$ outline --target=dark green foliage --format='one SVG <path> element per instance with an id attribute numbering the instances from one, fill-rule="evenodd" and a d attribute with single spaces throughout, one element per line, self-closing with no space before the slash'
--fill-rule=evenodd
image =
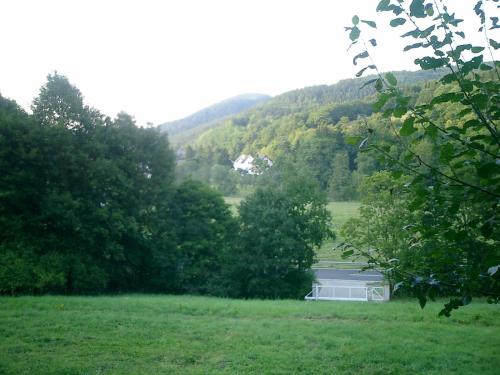
<path id="1" fill-rule="evenodd" d="M 349 159 L 347 152 L 342 151 L 335 154 L 332 163 L 332 170 L 328 186 L 329 196 L 332 201 L 346 201 L 355 200 L 358 196 L 357 188 L 356 173 L 352 173 L 350 170 Z"/>
<path id="2" fill-rule="evenodd" d="M 322 241 L 332 235 L 329 229 L 330 216 L 325 206 L 324 198 L 316 193 L 313 186 L 298 174 L 285 169 L 281 187 L 273 184 L 258 188 L 254 193 L 242 202 L 239 208 L 240 228 L 239 244 L 232 256 L 231 279 L 236 288 L 230 295 L 248 298 L 254 297 L 267 298 L 302 298 L 310 287 L 313 276 L 310 268 L 314 261 L 314 250 L 321 245 Z"/>
<path id="3" fill-rule="evenodd" d="M 376 105 L 383 110 L 389 126 L 398 134 L 398 153 L 394 153 L 370 134 L 364 139 L 363 149 L 377 152 L 395 179 L 407 174 L 404 194 L 396 197 L 409 211 L 410 216 L 376 210 L 378 202 L 374 200 L 366 207 L 378 212 L 382 222 L 388 224 L 402 219 L 406 233 L 401 233 L 401 248 L 390 263 L 378 258 L 390 240 L 376 241 L 365 236 L 356 236 L 355 227 L 351 228 L 352 241 L 372 249 L 375 255 L 364 252 L 373 264 L 390 269 L 400 286 L 416 296 L 422 307 L 437 295 L 444 294 L 454 296 L 444 307 L 441 314 L 448 316 L 452 310 L 469 303 L 472 296 L 486 296 L 490 302 L 500 302 L 500 295 L 498 267 L 500 263 L 500 245 L 498 211 L 500 195 L 500 168 L 498 164 L 500 137 L 498 132 L 500 75 L 497 60 L 485 65 L 486 55 L 481 54 L 487 49 L 461 41 L 466 36 L 458 27 L 462 21 L 451 14 L 443 3 L 425 4 L 423 0 L 400 1 L 396 4 L 382 0 L 376 10 L 403 16 L 391 21 L 391 26 L 404 25 L 407 19 L 414 29 L 401 36 L 411 36 L 420 42 L 406 46 L 405 50 L 426 48 L 433 56 L 421 56 L 414 62 L 426 71 L 444 67 L 448 73 L 437 82 L 427 86 L 418 100 L 413 101 L 392 77 L 379 75 L 375 88 L 379 92 Z M 486 29 L 485 8 L 488 2 L 478 1 L 474 8 L 482 24 L 480 32 Z M 419 28 L 421 18 L 429 21 L 424 29 Z M 371 219 L 369 215 L 362 216 L 363 223 L 368 224 Z M 408 258 L 406 249 L 411 249 L 412 256 Z M 492 19 L 491 29 L 495 28 L 496 20 Z M 348 253 L 354 250 L 348 246 Z"/>
<path id="4" fill-rule="evenodd" d="M 223 284 L 230 285 L 230 280 L 223 280 L 223 267 L 227 265 L 227 259 L 233 248 L 237 233 L 237 222 L 231 215 L 228 207 L 221 196 L 200 183 L 193 181 L 186 181 L 177 187 L 171 209 L 176 228 L 176 266 L 179 271 L 179 290 L 186 293 L 221 294 L 225 292 Z"/>
<path id="5" fill-rule="evenodd" d="M 114 122 L 105 118 L 96 111 L 84 106 L 80 92 L 61 75 L 50 75 L 33 107 L 33 118 L 27 115 L 11 102 L 0 97 L 1 167 L 3 172 L 0 178 L 0 249 L 1 253 L 0 276 L 0 293 L 7 293 L 85 293 L 109 290 L 143 290 L 148 284 L 145 267 L 154 230 L 166 232 L 165 228 L 154 228 L 154 212 L 162 201 L 171 199 L 170 191 L 173 180 L 173 157 L 166 140 L 155 131 L 137 128 L 130 116 L 121 113 Z"/>
<path id="6" fill-rule="evenodd" d="M 52 293 L 71 294 L 113 292 L 163 292 L 248 296 L 239 282 L 241 259 L 250 260 L 256 252 L 254 238 L 238 225 L 219 193 L 198 182 L 188 181 L 189 167 L 213 166 L 207 170 L 207 182 L 226 194 L 235 190 L 236 178 L 227 152 L 223 149 L 198 152 L 188 147 L 180 164 L 182 182 L 176 186 L 174 182 L 174 157 L 165 135 L 154 129 L 139 129 L 131 116 L 121 112 L 114 121 L 84 105 L 81 93 L 63 76 L 55 74 L 50 76 L 33 106 L 33 116 L 28 115 L 13 102 L 0 96 L 0 253 L 0 294 Z M 271 256 L 266 263 L 245 264 L 253 268 L 264 267 L 253 278 L 252 296 L 264 295 L 255 288 L 270 281 L 264 276 L 269 269 L 279 269 L 286 282 L 275 284 L 269 297 L 301 297 L 306 284 L 311 282 L 309 270 L 312 263 L 313 247 L 319 245 L 326 229 L 326 210 L 315 201 L 298 199 L 301 193 L 297 190 L 269 196 L 265 204 L 258 205 L 257 215 L 273 218 L 267 224 L 276 226 L 273 230 L 281 232 L 285 242 L 269 242 L 265 232 L 259 240 L 269 246 L 258 251 L 273 251 L 284 258 Z M 293 213 L 293 221 L 283 225 L 282 216 Z M 269 248 L 272 244 L 286 246 L 286 250 Z"/>

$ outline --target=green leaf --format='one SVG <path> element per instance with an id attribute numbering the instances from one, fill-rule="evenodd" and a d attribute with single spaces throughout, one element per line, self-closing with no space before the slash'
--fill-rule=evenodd
<path id="1" fill-rule="evenodd" d="M 472 108 L 469 107 L 464 109 L 458 113 L 458 117 L 462 117 L 472 112 Z"/>
<path id="2" fill-rule="evenodd" d="M 463 99 L 463 94 L 461 93 L 444 93 L 433 98 L 430 103 L 431 107 L 437 104 L 448 102 L 457 102 Z"/>
<path id="3" fill-rule="evenodd" d="M 408 112 L 408 110 L 406 106 L 397 106 L 393 111 L 393 116 L 397 118 L 399 118 L 401 117 Z"/>
<path id="4" fill-rule="evenodd" d="M 381 0 L 377 6 L 376 10 L 377 12 L 388 11 L 390 10 L 389 3 L 390 5 L 390 0 Z"/>
<path id="5" fill-rule="evenodd" d="M 397 80 L 395 76 L 391 73 L 389 72 L 385 74 L 385 77 L 389 84 L 393 86 L 396 86 L 397 84 Z"/>
<path id="6" fill-rule="evenodd" d="M 499 18 L 497 17 L 489 17 L 492 22 L 492 27 L 489 28 L 489 30 L 497 29 L 500 28 L 500 25 L 498 25 Z M 495 0 L 497 1 L 499 0 Z"/>
<path id="7" fill-rule="evenodd" d="M 419 31 L 419 36 L 422 38 L 426 38 L 434 31 L 435 27 L 435 25 L 432 25 L 427 28 L 420 32 Z"/>
<path id="8" fill-rule="evenodd" d="M 369 55 L 367 51 L 364 51 L 360 53 L 353 58 L 353 64 L 356 65 L 357 65 L 357 60 L 360 59 L 367 58 Z"/>
<path id="9" fill-rule="evenodd" d="M 400 135 L 404 137 L 409 136 L 418 130 L 414 127 L 414 120 L 416 120 L 412 117 L 408 117 L 408 118 L 404 120 L 403 124 L 399 132 Z"/>
<path id="10" fill-rule="evenodd" d="M 471 44 L 461 44 L 463 45 L 458 45 L 454 50 L 454 55 L 458 58 L 463 51 L 467 50 L 471 50 L 472 46 Z M 453 53 L 449 52 L 450 55 Z"/>
<path id="11" fill-rule="evenodd" d="M 355 27 L 353 27 L 350 32 L 349 37 L 352 41 L 354 41 L 358 39 L 360 35 L 360 32 L 359 28 Z"/>
<path id="12" fill-rule="evenodd" d="M 425 11 L 428 16 L 432 17 L 434 15 L 434 11 L 433 6 L 431 3 L 429 3 L 425 5 Z"/>
<path id="13" fill-rule="evenodd" d="M 418 38 L 420 35 L 420 31 L 418 28 L 411 31 L 405 33 L 401 35 L 402 38 L 406 37 L 411 36 L 415 38 Z"/>
<path id="14" fill-rule="evenodd" d="M 402 18 L 396 18 L 390 21 L 390 26 L 392 27 L 396 27 L 402 25 L 406 22 L 406 19 Z"/>
<path id="15" fill-rule="evenodd" d="M 468 92 L 472 92 L 474 88 L 474 86 L 472 82 L 468 80 L 464 80 L 462 83 L 462 90 L 468 93 Z M 461 98 L 460 100 L 462 100 Z"/>
<path id="16" fill-rule="evenodd" d="M 477 15 L 478 15 L 480 19 L 480 23 L 483 24 L 485 23 L 485 15 L 484 11 L 482 7 L 483 3 L 483 0 L 479 0 L 473 8 L 476 14 Z"/>
<path id="17" fill-rule="evenodd" d="M 368 69 L 375 69 L 375 66 L 373 65 L 368 65 L 356 73 L 356 77 L 358 77 L 362 76 L 364 72 Z M 371 83 L 375 81 L 377 79 L 373 79 L 365 83 L 361 88 L 365 87 L 366 85 Z"/>
<path id="18" fill-rule="evenodd" d="M 476 56 L 462 65 L 462 75 L 466 75 L 475 69 L 478 69 L 479 67 L 483 62 L 483 55 L 480 55 Z"/>
<path id="19" fill-rule="evenodd" d="M 478 93 L 471 97 L 472 102 L 480 109 L 486 109 L 488 105 L 488 95 L 483 93 Z"/>
<path id="20" fill-rule="evenodd" d="M 383 87 L 383 83 L 381 79 L 379 77 L 375 82 L 375 89 L 380 92 L 381 91 Z"/>
<path id="21" fill-rule="evenodd" d="M 406 51 L 416 48 L 420 47 L 424 44 L 421 42 L 417 43 L 416 43 L 409 45 L 408 45 L 404 47 L 404 51 Z"/>
<path id="22" fill-rule="evenodd" d="M 479 177 L 484 178 L 489 178 L 500 172 L 500 166 L 493 162 L 490 162 L 483 164 L 477 169 L 477 173 Z"/>
<path id="23" fill-rule="evenodd" d="M 352 17 L 352 22 L 354 25 L 358 25 L 359 21 L 359 17 L 356 15 Z"/>
<path id="24" fill-rule="evenodd" d="M 368 25 L 373 28 L 377 28 L 376 23 L 374 21 L 366 20 L 362 20 L 360 21 Z"/>
<path id="25" fill-rule="evenodd" d="M 377 100 L 373 105 L 374 110 L 376 111 L 380 111 L 387 101 L 394 96 L 394 94 L 390 92 L 384 92 L 378 96 Z M 380 79 L 377 80 L 380 81 Z"/>
<path id="26" fill-rule="evenodd" d="M 360 88 L 360 90 L 369 85 L 377 81 L 379 79 L 375 78 L 373 79 L 371 79 L 365 82 Z M 375 68 L 375 66 L 373 65 L 371 65 L 366 68 L 376 69 Z"/>
<path id="27" fill-rule="evenodd" d="M 435 58 L 428 56 L 424 56 L 426 57 L 418 58 L 415 60 L 415 64 L 419 65 L 423 70 L 437 69 L 438 68 L 445 66 L 448 61 L 448 59 L 442 58 Z"/>
<path id="28" fill-rule="evenodd" d="M 442 83 L 447 84 L 453 82 L 457 80 L 457 76 L 453 73 L 450 73 L 445 75 L 440 79 L 441 84 Z"/>
<path id="29" fill-rule="evenodd" d="M 371 45 L 375 47 L 376 45 L 377 47 L 377 44 L 376 39 L 373 38 L 368 41 L 372 44 Z"/>
<path id="30" fill-rule="evenodd" d="M 424 6 L 424 0 L 413 0 L 410 6 L 410 15 L 413 16 L 417 18 L 425 18 L 426 16 L 426 10 Z"/>
<path id="31" fill-rule="evenodd" d="M 438 130 L 435 126 L 429 125 L 425 130 L 425 135 L 432 139 L 436 139 L 438 134 Z"/>
<path id="32" fill-rule="evenodd" d="M 465 130 L 471 127 L 481 127 L 482 125 L 482 124 L 479 120 L 475 119 L 471 119 L 471 120 L 466 121 L 463 126 Z"/>
<path id="33" fill-rule="evenodd" d="M 465 129 L 462 128 L 457 126 L 449 126 L 445 129 L 450 132 L 454 132 L 460 134 L 465 134 Z"/>
<path id="34" fill-rule="evenodd" d="M 496 41 L 490 38 L 489 41 L 490 45 L 496 50 L 496 49 L 500 48 L 500 43 L 496 42 Z"/>
<path id="35" fill-rule="evenodd" d="M 363 68 L 356 73 L 356 77 L 361 77 L 363 74 L 368 68 L 369 67 L 365 67 Z"/>
<path id="36" fill-rule="evenodd" d="M 440 146 L 440 159 L 443 163 L 447 163 L 453 158 L 455 151 L 455 149 L 452 143 L 446 143 Z"/>
<path id="37" fill-rule="evenodd" d="M 472 47 L 471 50 L 472 53 L 479 53 L 483 51 L 484 49 L 484 47 Z"/>
<path id="38" fill-rule="evenodd" d="M 455 32 L 455 34 L 463 38 L 464 40 L 465 38 L 465 33 L 461 31 L 457 32 Z"/>

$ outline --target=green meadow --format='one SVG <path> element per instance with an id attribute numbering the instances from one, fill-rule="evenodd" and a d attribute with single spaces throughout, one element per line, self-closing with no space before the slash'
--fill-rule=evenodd
<path id="1" fill-rule="evenodd" d="M 347 220 L 353 217 L 357 217 L 359 214 L 358 208 L 359 210 L 360 203 L 355 201 L 351 201 L 347 202 L 328 202 L 327 208 L 330 212 L 332 216 L 332 228 L 336 234 L 336 239 L 332 241 L 326 241 L 317 252 L 316 255 L 318 261 L 324 260 L 345 261 L 341 256 L 340 252 L 334 250 L 336 244 L 340 243 L 343 239 L 339 234 L 340 229 Z"/>
<path id="2" fill-rule="evenodd" d="M 497 374 L 500 366 L 500 321 L 499 306 L 476 302 L 454 313 L 451 318 L 438 318 L 440 303 L 432 303 L 422 310 L 415 301 L 395 301 L 379 303 L 236 300 L 188 296 L 132 295 L 109 297 L 0 297 L 0 374 L 300 374 Z"/>

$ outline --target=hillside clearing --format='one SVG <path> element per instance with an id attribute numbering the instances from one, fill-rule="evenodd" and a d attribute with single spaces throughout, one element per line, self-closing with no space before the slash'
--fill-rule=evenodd
<path id="1" fill-rule="evenodd" d="M 437 318 L 440 304 L 432 303 L 422 311 L 414 301 L 394 301 L 387 303 L 370 303 L 282 301 L 246 301 L 204 297 L 131 295 L 115 297 L 28 297 L 0 299 L 0 374 L 145 374 L 168 373 L 197 374 L 288 374 L 292 373 L 379 374 L 417 373 L 422 374 L 496 374 L 500 363 L 498 355 L 500 347 L 498 306 L 477 303 L 462 309 L 449 318 Z"/>

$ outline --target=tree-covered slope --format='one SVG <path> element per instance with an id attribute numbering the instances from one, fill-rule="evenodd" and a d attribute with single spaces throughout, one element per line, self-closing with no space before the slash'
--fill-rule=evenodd
<path id="1" fill-rule="evenodd" d="M 199 147 L 218 148 L 224 149 L 234 158 L 241 152 L 262 152 L 268 154 L 275 154 L 273 144 L 280 143 L 285 135 L 288 140 L 293 139 L 295 130 L 302 127 L 308 128 L 315 127 L 320 123 L 337 123 L 343 116 L 353 121 L 360 115 L 368 116 L 372 113 L 371 104 L 375 92 L 372 85 L 363 86 L 372 76 L 362 78 L 342 80 L 333 85 L 324 85 L 308 87 L 287 92 L 277 96 L 258 106 L 213 124 L 195 138 L 194 136 L 189 143 L 194 144 Z M 442 70 L 434 71 L 402 71 L 394 73 L 400 83 L 406 86 L 409 91 L 421 91 L 424 82 L 435 80 L 444 75 Z"/>
<path id="2" fill-rule="evenodd" d="M 333 85 L 323 85 L 294 90 L 275 97 L 263 104 L 215 124 L 198 136 L 196 140 L 189 142 L 199 148 L 223 149 L 233 158 L 242 153 L 262 153 L 274 158 L 288 150 L 296 143 L 304 139 L 303 135 L 323 125 L 334 125 L 344 118 L 351 121 L 356 119 L 360 116 L 370 116 L 373 111 L 372 106 L 374 90 L 372 85 L 362 87 L 372 76 L 363 78 L 343 80 Z M 393 73 L 412 95 L 418 96 L 426 88 L 424 83 L 439 78 L 442 74 L 441 70 L 435 71 L 397 72 Z"/>
<path id="3" fill-rule="evenodd" d="M 170 137 L 174 142 L 187 138 L 186 135 L 191 135 L 196 134 L 201 130 L 208 128 L 212 124 L 229 116 L 237 114 L 271 98 L 270 96 L 262 94 L 245 94 L 236 96 L 202 109 L 191 115 L 182 119 L 164 123 L 158 126 L 160 130 L 168 133 Z"/>
<path id="4" fill-rule="evenodd" d="M 285 158 L 290 160 L 299 170 L 307 172 L 318 183 L 321 190 L 329 192 L 331 200 L 357 200 L 357 193 L 362 176 L 368 176 L 384 167 L 374 156 L 359 153 L 358 147 L 348 144 L 349 136 L 365 136 L 370 129 L 373 136 L 399 154 L 398 141 L 387 120 L 381 112 L 385 109 L 374 108 L 375 97 L 372 86 L 363 86 L 372 76 L 361 79 L 345 80 L 330 86 L 317 86 L 288 92 L 273 98 L 259 106 L 223 120 L 198 136 L 187 148 L 187 160 L 178 169 L 178 176 L 196 178 L 206 182 L 225 194 L 245 194 L 249 184 L 254 184 L 249 178 L 238 176 L 230 170 L 232 161 L 241 154 L 266 155 L 274 161 Z M 442 69 L 437 71 L 394 72 L 402 88 L 414 103 L 424 102 L 448 89 L 436 84 L 437 79 L 443 75 Z M 448 107 L 436 109 L 435 115 L 447 123 L 457 123 L 457 108 Z M 392 125 L 399 125 L 399 120 Z"/>

